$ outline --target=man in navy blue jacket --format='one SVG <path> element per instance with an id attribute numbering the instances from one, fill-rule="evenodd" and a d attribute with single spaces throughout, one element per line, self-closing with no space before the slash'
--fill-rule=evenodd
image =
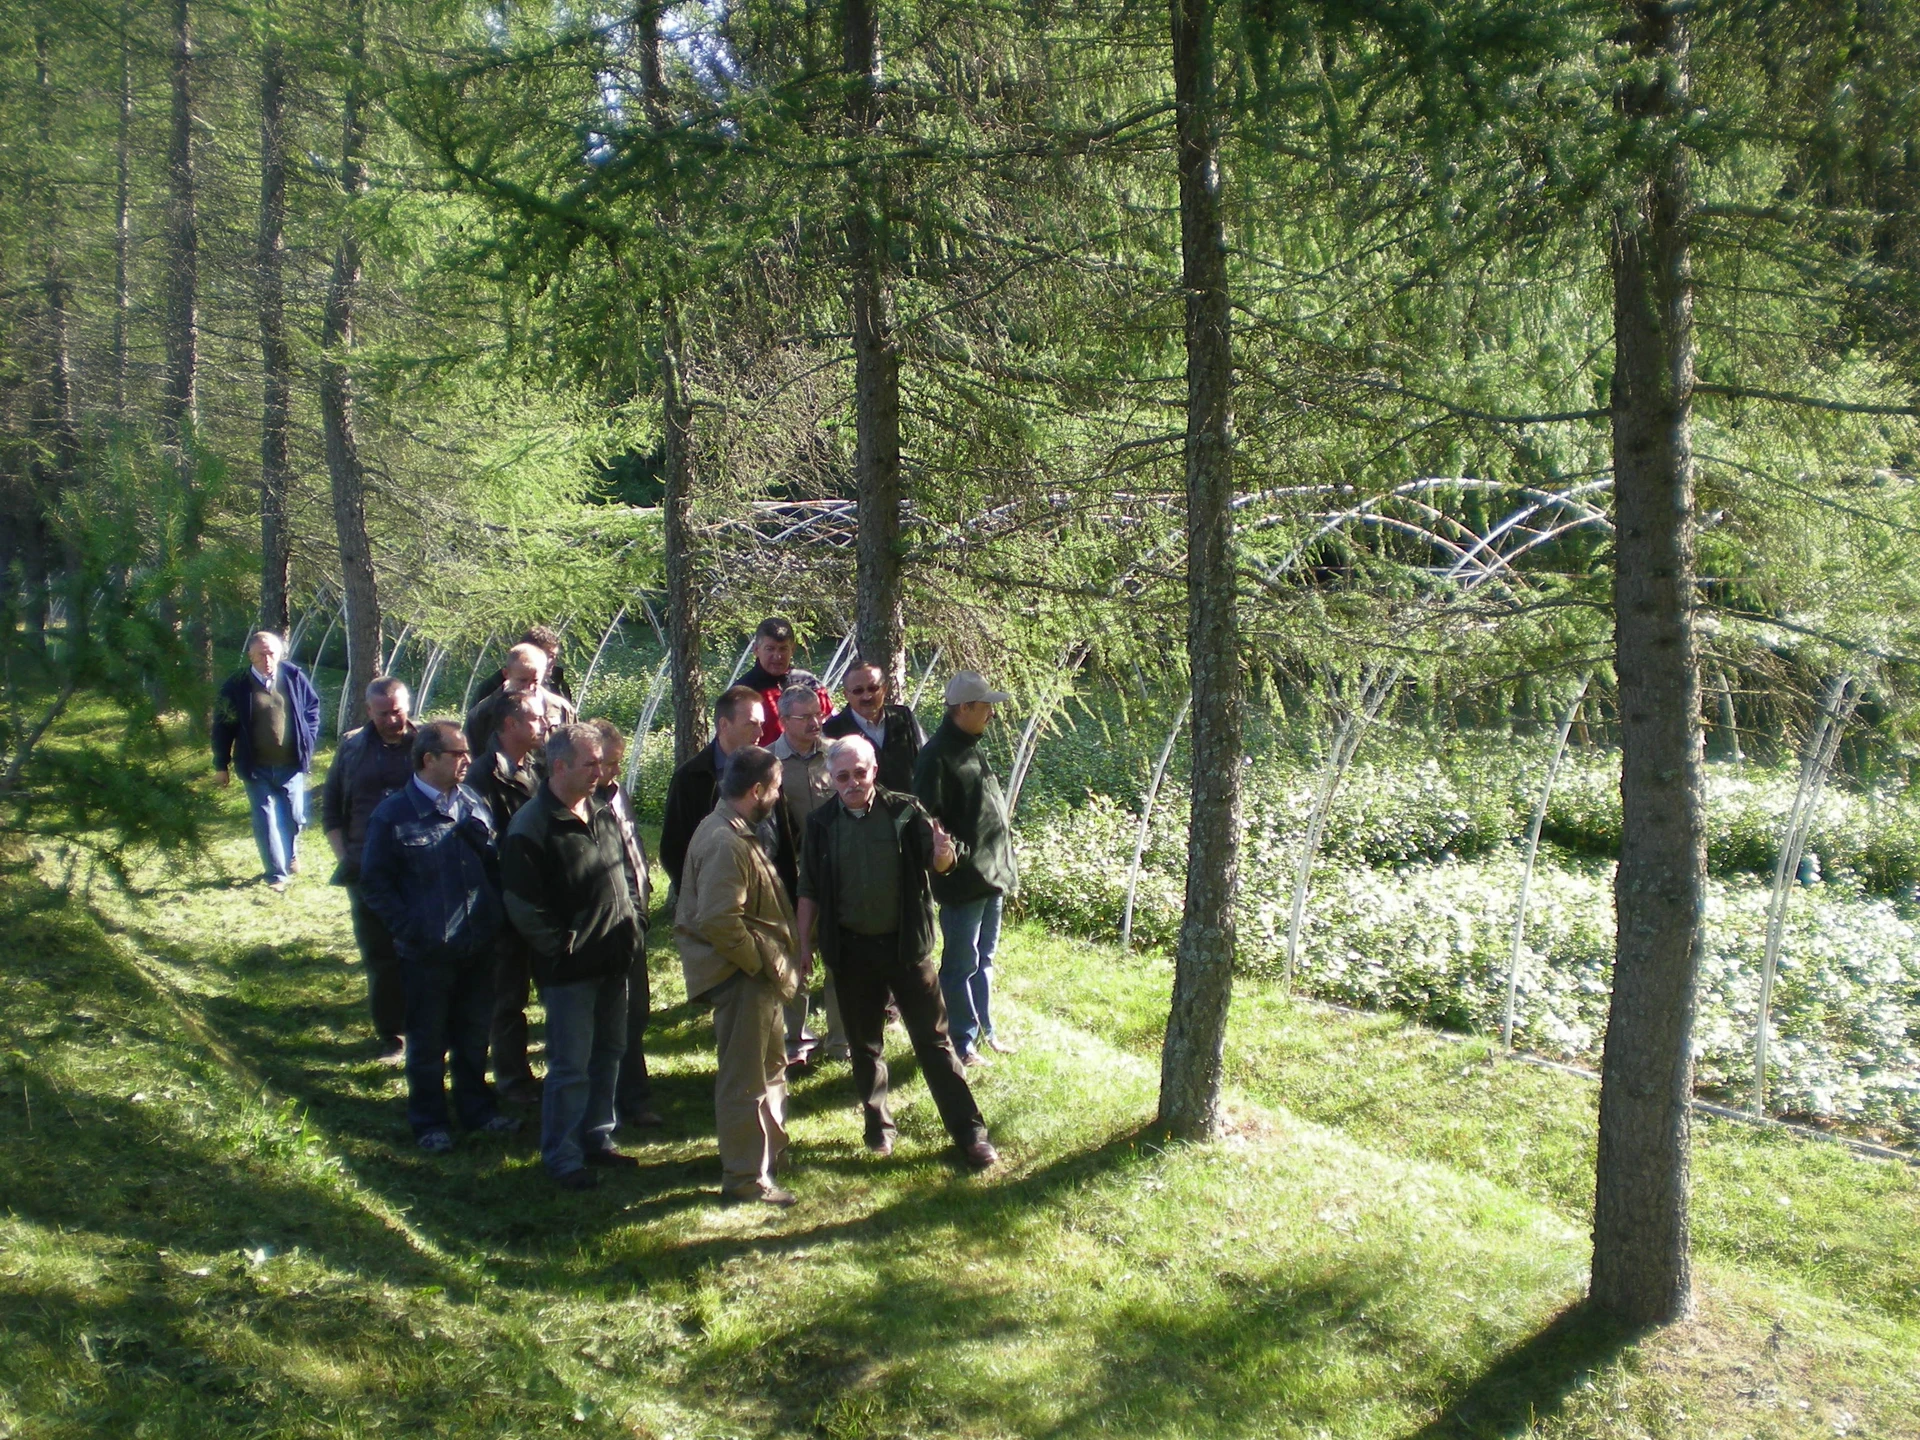
<path id="1" fill-rule="evenodd" d="M 454 1104 L 464 1129 L 486 1133 L 513 1133 L 520 1123 L 501 1114 L 486 1075 L 495 940 L 505 924 L 495 830 L 486 802 L 462 782 L 472 760 L 469 744 L 456 722 L 435 720 L 418 728 L 413 745 L 414 778 L 379 805 L 370 819 L 361 864 L 361 895 L 389 930 L 400 958 L 406 1001 L 406 1063 L 409 1121 L 422 1150 L 443 1154 L 453 1146 L 444 1080 L 450 1050 Z"/>
<path id="2" fill-rule="evenodd" d="M 268 886 L 284 892 L 290 875 L 298 870 L 297 838 L 306 818 L 306 783 L 319 733 L 320 707 L 318 694 L 303 670 L 284 660 L 285 645 L 277 633 L 254 631 L 245 646 L 250 665 L 232 674 L 221 687 L 215 707 L 212 734 L 214 767 L 219 785 L 230 784 L 232 768 L 237 768 L 248 795 L 252 826 Z"/>

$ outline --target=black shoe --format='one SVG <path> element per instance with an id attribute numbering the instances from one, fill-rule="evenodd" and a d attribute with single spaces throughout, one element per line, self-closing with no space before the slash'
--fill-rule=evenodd
<path id="1" fill-rule="evenodd" d="M 518 1105 L 530 1105 L 540 1103 L 544 1091 L 541 1081 L 530 1075 L 502 1084 L 496 1084 L 496 1090 L 501 1100 Z"/>
<path id="2" fill-rule="evenodd" d="M 608 1147 L 586 1150 L 583 1160 L 587 1166 L 605 1168 L 638 1168 L 640 1162 L 636 1157 L 620 1152 L 616 1147 Z"/>
<path id="3" fill-rule="evenodd" d="M 475 1134 L 510 1136 L 519 1134 L 524 1127 L 524 1121 L 518 1118 L 496 1113 L 476 1129 Z"/>
<path id="4" fill-rule="evenodd" d="M 587 1191 L 598 1187 L 600 1182 L 598 1177 L 583 1168 L 554 1177 L 554 1182 L 558 1188 L 572 1192 Z"/>
<path id="5" fill-rule="evenodd" d="M 963 1147 L 961 1151 L 963 1161 L 970 1170 L 982 1171 L 991 1168 L 999 1163 L 999 1155 L 989 1141 L 984 1138 Z"/>
<path id="6" fill-rule="evenodd" d="M 868 1137 L 865 1142 L 868 1152 L 877 1158 L 887 1158 L 893 1153 L 895 1142 L 894 1133 L 888 1132 L 879 1135 Z"/>

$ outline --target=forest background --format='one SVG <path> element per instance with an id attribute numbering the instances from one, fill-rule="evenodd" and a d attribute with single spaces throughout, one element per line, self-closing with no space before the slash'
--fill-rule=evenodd
<path id="1" fill-rule="evenodd" d="M 1161 1111 L 1177 1134 L 1213 1131 L 1232 967 L 1268 967 L 1323 994 L 1516 1033 L 1522 1045 L 1658 1081 L 1602 1107 L 1600 1255 L 1653 1256 L 1595 1287 L 1625 1314 L 1658 1318 L 1685 1304 L 1685 1118 L 1694 1082 L 1805 1117 L 1911 1141 L 1920 1111 L 1920 967 L 1914 959 L 1914 535 L 1918 11 L 1904 3 L 1226 4 L 1034 4 L 684 3 L 594 13 L 547 5 L 60 2 L 8 7 L 0 53 L 0 466 L 6 702 L 0 756 L 7 829 L 122 876 L 130 856 L 202 845 L 213 801 L 190 763 L 211 688 L 257 623 L 290 631 L 338 730 L 373 673 L 403 674 L 427 711 L 448 711 L 527 622 L 562 623 L 587 707 L 627 726 L 650 806 L 761 614 L 792 614 L 828 676 L 865 654 L 923 700 L 953 666 L 977 665 L 1016 693 L 999 754 L 1019 800 L 1033 914 L 1172 947 L 1179 956 Z"/>

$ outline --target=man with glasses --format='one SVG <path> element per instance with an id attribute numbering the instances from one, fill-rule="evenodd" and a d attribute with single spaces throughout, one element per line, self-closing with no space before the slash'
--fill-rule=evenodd
<path id="1" fill-rule="evenodd" d="M 365 902 L 359 882 L 367 827 L 375 810 L 390 795 L 407 784 L 411 775 L 414 732 L 408 687 L 396 678 L 382 675 L 369 684 L 364 702 L 368 723 L 344 736 L 337 748 L 323 790 L 323 831 L 338 863 L 333 882 L 346 888 L 354 934 L 367 976 L 370 1009 L 381 1060 L 398 1063 L 404 1056 L 405 1000 L 400 978 L 399 958 L 385 925 Z"/>
<path id="2" fill-rule="evenodd" d="M 421 1150 L 439 1155 L 454 1148 L 444 1079 L 451 1059 L 453 1102 L 461 1126 L 471 1134 L 513 1134 L 521 1123 L 500 1114 L 486 1074 L 494 941 L 506 921 L 496 880 L 498 851 L 490 813 L 479 795 L 463 783 L 471 762 L 471 749 L 456 722 L 435 720 L 418 728 L 412 745 L 413 775 L 409 783 L 382 802 L 370 817 L 361 865 L 362 895 L 393 937 L 404 989 L 408 1118 Z"/>
<path id="3" fill-rule="evenodd" d="M 889 702 L 889 687 L 885 673 L 877 664 L 860 663 L 848 671 L 842 686 L 847 707 L 826 721 L 821 732 L 828 741 L 858 734 L 864 736 L 875 749 L 879 769 L 878 782 L 882 788 L 908 794 L 912 792 L 915 764 L 926 737 L 909 706 Z"/>
<path id="4" fill-rule="evenodd" d="M 808 817 L 819 805 L 833 797 L 834 789 L 828 773 L 827 749 L 821 740 L 821 713 L 818 695 L 810 684 L 789 685 L 779 696 L 778 706 L 783 732 L 770 748 L 783 767 L 781 804 L 796 850 Z M 812 998 L 803 984 L 785 1010 L 787 1056 L 789 1065 L 804 1065 L 810 1057 L 816 1039 L 805 1030 Z M 832 971 L 827 973 L 822 1004 L 829 1024 L 824 1053 L 831 1059 L 847 1059 L 849 1051 L 841 1019 Z M 798 870 L 789 878 L 795 890 L 789 897 L 797 901 Z"/>
<path id="5" fill-rule="evenodd" d="M 881 1157 L 892 1153 L 896 1131 L 888 1100 L 888 1071 L 883 1057 L 886 1004 L 892 994 L 941 1117 L 966 1166 L 986 1170 L 999 1161 L 949 1036 L 940 980 L 934 961 L 934 915 L 929 875 L 952 873 L 962 857 L 958 846 L 913 797 L 877 787 L 874 751 L 863 735 L 837 739 L 827 754 L 836 797 L 810 815 L 804 842 L 798 925 L 800 974 L 808 973 L 815 944 L 835 978 L 852 1048 L 852 1067 L 869 1151 Z"/>

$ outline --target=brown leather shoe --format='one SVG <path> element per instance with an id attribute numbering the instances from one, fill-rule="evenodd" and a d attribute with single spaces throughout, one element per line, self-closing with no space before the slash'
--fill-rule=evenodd
<path id="1" fill-rule="evenodd" d="M 760 1203 L 778 1207 L 788 1207 L 797 1203 L 796 1197 L 791 1193 L 775 1185 L 764 1184 L 747 1190 L 722 1192 L 723 1201 L 734 1204 L 745 1204 Z"/>
<path id="2" fill-rule="evenodd" d="M 986 1038 L 986 1045 L 996 1053 L 1004 1055 L 1012 1055 L 1017 1053 L 1017 1048 L 1011 1044 L 1002 1040 L 998 1036 L 990 1035 Z"/>
<path id="3" fill-rule="evenodd" d="M 988 1140 L 982 1139 L 962 1148 L 962 1158 L 968 1168 L 978 1171 L 983 1171 L 993 1167 L 999 1163 L 999 1157 L 996 1149 Z"/>

